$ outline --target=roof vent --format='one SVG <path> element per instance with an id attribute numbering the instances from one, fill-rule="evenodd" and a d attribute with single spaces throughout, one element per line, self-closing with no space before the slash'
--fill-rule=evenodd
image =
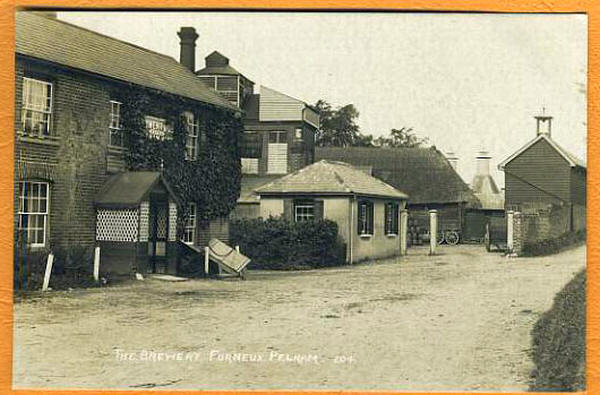
<path id="1" fill-rule="evenodd" d="M 537 136 L 542 135 L 542 134 L 548 136 L 546 137 L 551 137 L 551 123 L 553 118 L 554 117 L 545 115 L 545 108 L 543 108 L 542 111 L 542 115 L 535 116 L 536 122 L 536 134 Z M 544 131 L 544 126 L 546 127 Z"/>

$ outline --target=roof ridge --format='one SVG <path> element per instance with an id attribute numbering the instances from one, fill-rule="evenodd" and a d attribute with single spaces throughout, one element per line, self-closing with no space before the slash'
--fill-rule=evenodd
<path id="1" fill-rule="evenodd" d="M 51 18 L 37 14 L 36 15 L 34 11 L 22 10 L 17 13 L 24 13 L 30 15 L 32 15 L 37 18 L 43 18 L 52 22 L 60 23 L 76 29 L 77 29 L 112 40 L 141 50 L 146 52 L 164 57 L 174 61 L 179 64 L 176 59 L 171 56 L 132 43 L 94 30 L 69 22 L 56 18 Z"/>

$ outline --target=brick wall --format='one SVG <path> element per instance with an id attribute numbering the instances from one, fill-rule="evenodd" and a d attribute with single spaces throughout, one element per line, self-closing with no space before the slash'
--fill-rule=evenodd
<path id="1" fill-rule="evenodd" d="M 49 181 L 50 185 L 50 197 L 48 233 L 50 246 L 76 244 L 93 245 L 95 236 L 95 215 L 93 205 L 94 198 L 107 178 L 106 167 L 106 149 L 108 141 L 109 107 L 109 88 L 106 83 L 84 75 L 36 62 L 18 59 L 16 66 L 16 124 L 15 181 L 33 179 Z M 29 138 L 18 136 L 20 129 L 20 111 L 22 100 L 22 76 L 27 76 L 52 82 L 53 88 L 52 139 Z M 15 212 L 15 222 L 19 218 Z M 19 188 L 15 188 L 16 196 Z"/>
<path id="2" fill-rule="evenodd" d="M 524 245 L 538 242 L 543 240 L 552 239 L 570 231 L 571 213 L 570 206 L 566 205 L 561 206 L 555 205 L 539 205 L 522 207 L 523 211 L 519 212 L 515 212 L 513 219 L 513 252 L 518 255 L 523 252 Z"/>

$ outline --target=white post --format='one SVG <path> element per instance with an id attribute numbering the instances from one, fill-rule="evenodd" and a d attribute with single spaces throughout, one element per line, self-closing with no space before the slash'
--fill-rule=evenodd
<path id="1" fill-rule="evenodd" d="M 99 275 L 100 255 L 100 247 L 96 245 L 94 252 L 94 262 L 93 275 L 95 282 L 99 282 Z"/>
<path id="2" fill-rule="evenodd" d="M 204 270 L 206 275 L 208 276 L 209 272 L 209 248 L 208 246 L 204 248 L 205 252 Z"/>
<path id="3" fill-rule="evenodd" d="M 507 228 L 507 253 L 512 253 L 514 248 L 514 213 L 511 209 L 506 212 Z"/>
<path id="4" fill-rule="evenodd" d="M 400 213 L 400 222 L 401 226 L 400 233 L 400 251 L 401 255 L 406 255 L 407 253 L 407 241 L 408 219 L 408 210 L 404 209 L 402 209 Z"/>
<path id="5" fill-rule="evenodd" d="M 436 251 L 437 243 L 437 210 L 429 210 L 430 220 L 430 250 L 429 254 L 431 255 L 435 255 Z"/>
<path id="6" fill-rule="evenodd" d="M 47 291 L 49 284 L 53 263 L 54 255 L 50 252 L 47 259 L 47 263 L 44 276 L 42 291 Z"/>
<path id="7" fill-rule="evenodd" d="M 236 252 L 239 253 L 240 253 L 240 249 L 239 245 L 236 245 L 235 248 Z"/>

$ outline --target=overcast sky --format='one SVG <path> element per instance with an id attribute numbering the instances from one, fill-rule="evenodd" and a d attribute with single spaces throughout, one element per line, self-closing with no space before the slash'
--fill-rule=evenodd
<path id="1" fill-rule="evenodd" d="M 562 146 L 584 160 L 586 149 L 587 16 L 582 15 L 556 15 L 363 13 L 243 13 L 186 12 L 182 13 L 60 12 L 60 19 L 166 54 L 179 60 L 179 40 L 176 34 L 180 26 L 194 26 L 199 34 L 196 63 L 198 69 L 204 67 L 204 57 L 215 49 L 229 57 L 232 66 L 259 85 L 264 85 L 311 103 L 323 99 L 335 105 L 354 104 L 360 113 L 359 124 L 363 133 L 378 135 L 387 134 L 391 128 L 410 126 L 422 137 L 426 137 L 443 152 L 454 151 L 460 158 L 458 171 L 466 182 L 470 183 L 475 172 L 475 156 L 480 149 L 487 149 L 492 155 L 492 168 L 535 136 L 535 116 L 546 107 L 546 114 L 554 116 L 552 136 Z M 503 185 L 503 172 L 493 171 L 497 184 Z"/>

